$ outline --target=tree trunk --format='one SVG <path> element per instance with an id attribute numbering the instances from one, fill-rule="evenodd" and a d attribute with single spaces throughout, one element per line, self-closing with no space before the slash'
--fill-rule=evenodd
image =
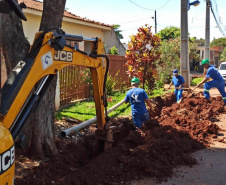
<path id="1" fill-rule="evenodd" d="M 57 155 L 58 151 L 54 143 L 55 139 L 54 125 L 55 107 L 56 78 L 55 76 L 54 79 L 35 112 L 30 117 L 23 131 L 26 137 L 26 151 L 33 155 L 39 156 L 40 157 Z M 43 5 L 43 13 L 40 27 L 40 31 L 49 31 L 53 29 L 61 28 L 63 16 L 66 0 L 44 0 Z"/>
<path id="2" fill-rule="evenodd" d="M 32 113 L 26 125 L 22 131 L 26 137 L 26 145 L 25 147 L 26 151 L 33 155 L 38 155 L 41 157 L 54 155 L 58 153 L 54 142 L 55 140 L 55 136 L 53 122 L 54 124 L 55 101 L 56 77 L 47 91 L 35 113 Z M 15 15 L 12 11 L 9 15 L 3 15 L 3 51 L 5 58 L 6 62 L 7 72 L 9 73 L 19 61 L 25 57 L 28 52 L 30 45 L 24 36 L 21 20 Z M 40 27 L 40 31 L 47 31 L 53 28 L 61 28 L 63 16 L 66 0 L 44 0 L 43 5 L 43 14 Z"/>
<path id="3" fill-rule="evenodd" d="M 23 59 L 28 52 L 30 47 L 29 43 L 25 38 L 21 21 L 14 12 L 10 12 L 10 14 L 2 14 L 2 41 L 2 45 L 3 53 L 5 60 L 7 72 L 8 75 L 10 71 L 11 71 L 20 60 Z"/>

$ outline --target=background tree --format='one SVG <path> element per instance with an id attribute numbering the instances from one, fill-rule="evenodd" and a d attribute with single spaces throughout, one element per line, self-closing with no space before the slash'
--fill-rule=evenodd
<path id="1" fill-rule="evenodd" d="M 138 33 L 135 35 L 131 36 L 131 40 L 128 45 L 128 50 L 126 51 L 126 55 L 127 61 L 126 65 L 128 69 L 127 73 L 128 73 L 130 77 L 138 77 L 143 83 L 143 88 L 144 88 L 145 81 L 150 91 L 151 90 L 153 89 L 155 80 L 153 75 L 153 71 L 156 67 L 155 63 L 158 58 L 159 60 L 160 54 L 159 48 L 160 44 L 160 39 L 157 35 L 153 35 L 151 31 L 152 26 L 145 25 L 145 26 L 138 29 Z"/>
<path id="2" fill-rule="evenodd" d="M 226 47 L 226 38 L 223 37 L 223 38 L 214 39 L 210 44 L 211 47 L 216 46 L 221 46 Z"/>
<path id="3" fill-rule="evenodd" d="M 54 143 L 55 137 L 53 128 L 55 107 L 54 106 L 55 94 L 56 78 L 54 79 L 50 87 L 40 103 L 38 108 L 36 109 L 36 113 L 30 116 L 27 124 L 23 130 L 24 133 L 27 137 L 27 142 L 26 149 L 34 155 L 45 156 L 49 156 L 54 155 L 58 152 Z M 28 51 L 29 47 L 28 43 L 24 36 L 22 25 L 21 21 L 17 17 L 13 12 L 8 15 L 4 15 L 3 21 L 3 25 L 6 25 L 3 29 L 3 34 L 8 36 L 4 37 L 3 46 L 3 50 L 6 60 L 7 71 L 9 71 L 16 65 L 18 61 L 24 58 Z M 40 27 L 40 31 L 46 31 L 50 28 L 59 28 L 61 27 L 66 0 L 43 0 L 43 13 L 41 22 Z"/>
<path id="4" fill-rule="evenodd" d="M 220 56 L 220 61 L 226 61 L 226 46 Z"/>
<path id="5" fill-rule="evenodd" d="M 176 39 L 174 38 L 180 37 L 180 32 L 181 32 L 180 28 L 175 27 L 173 26 L 169 26 L 171 27 L 166 27 L 166 28 L 159 31 L 158 34 L 158 36 L 162 39 L 160 40 L 165 40 L 165 39 L 167 40 L 172 39 Z"/>
<path id="6" fill-rule="evenodd" d="M 174 38 L 176 39 L 164 40 L 162 43 L 162 44 L 160 48 L 161 56 L 160 60 L 157 61 L 158 68 L 157 69 L 159 80 L 163 83 L 167 82 L 168 83 L 171 78 L 172 73 L 173 69 L 180 69 L 180 38 Z M 199 63 L 200 60 L 198 52 L 197 44 L 194 42 L 189 42 L 189 58 Z"/>
<path id="7" fill-rule="evenodd" d="M 120 33 L 123 31 L 119 30 L 120 26 L 121 25 L 115 24 L 117 25 L 113 25 L 113 28 L 116 33 L 116 34 L 119 39 L 123 39 L 123 35 Z"/>
<path id="8" fill-rule="evenodd" d="M 158 67 L 157 69 L 159 80 L 164 83 L 167 82 L 172 79 L 171 78 L 172 70 L 175 69 L 179 69 L 180 65 L 180 40 L 179 38 L 175 38 L 175 39 L 168 40 L 164 40 L 160 48 L 161 54 L 161 58 L 162 59 L 158 60 Z"/>

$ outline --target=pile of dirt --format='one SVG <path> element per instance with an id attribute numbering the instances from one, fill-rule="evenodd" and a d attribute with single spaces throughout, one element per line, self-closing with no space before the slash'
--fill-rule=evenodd
<path id="1" fill-rule="evenodd" d="M 134 129 L 131 119 L 123 117 L 115 119 L 114 125 L 121 130 L 114 134 L 114 144 L 112 150 L 103 153 L 98 153 L 95 142 L 95 138 L 91 128 L 79 135 L 65 139 L 57 138 L 56 143 L 60 153 L 57 157 L 49 159 L 39 160 L 32 159 L 25 157 L 21 154 L 16 156 L 16 164 L 17 168 L 15 184 L 20 185 L 36 185 L 40 184 L 45 185 L 63 185 L 61 184 L 70 185 L 82 184 L 91 185 L 102 185 L 129 184 L 130 180 L 139 179 L 145 177 L 152 177 L 157 181 L 163 181 L 168 177 L 172 176 L 174 168 L 180 165 L 193 165 L 197 162 L 190 154 L 195 151 L 207 147 L 210 143 L 212 138 L 216 138 L 219 129 L 213 121 L 216 121 L 218 115 L 224 112 L 224 104 L 221 97 L 211 98 L 211 103 L 197 95 L 186 98 L 180 104 L 172 103 L 176 100 L 172 93 L 165 96 L 152 99 L 153 109 L 150 113 L 152 119 L 147 123 L 141 132 Z M 59 124 L 57 128 L 59 131 Z"/>

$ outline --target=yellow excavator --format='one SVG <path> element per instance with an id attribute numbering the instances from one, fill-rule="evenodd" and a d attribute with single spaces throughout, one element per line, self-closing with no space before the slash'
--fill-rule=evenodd
<path id="1" fill-rule="evenodd" d="M 50 84 L 54 76 L 63 68 L 70 65 L 83 66 L 90 68 L 92 78 L 97 121 L 97 125 L 96 138 L 105 144 L 105 148 L 111 147 L 112 141 L 112 130 L 107 130 L 106 121 L 106 95 L 105 86 L 107 77 L 109 62 L 108 58 L 105 54 L 103 43 L 100 38 L 83 38 L 82 36 L 66 34 L 61 30 L 55 30 L 53 31 L 36 33 L 33 44 L 29 52 L 23 61 L 19 61 L 15 68 L 13 69 L 3 87 L 1 93 L 4 98 L 2 101 L 0 109 L 0 185 L 10 185 L 14 184 L 15 163 L 15 150 L 14 141 L 17 136 L 23 127 L 30 113 L 34 111 Z M 67 41 L 84 41 L 90 43 L 90 52 L 85 52 L 67 45 Z M 7 0 L 8 4 L 0 5 L 6 7 L 10 6 L 21 19 L 26 20 L 26 18 L 22 11 L 20 6 L 13 0 Z"/>

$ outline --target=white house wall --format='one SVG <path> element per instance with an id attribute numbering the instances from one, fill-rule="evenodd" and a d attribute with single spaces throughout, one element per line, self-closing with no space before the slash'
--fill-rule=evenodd
<path id="1" fill-rule="evenodd" d="M 80 35 L 84 37 L 90 38 L 97 37 L 102 39 L 103 41 L 104 37 L 104 33 L 103 30 L 106 31 L 111 31 L 111 28 L 109 27 L 105 27 L 100 25 L 96 25 L 91 23 L 82 23 L 85 21 L 78 21 L 76 20 L 74 21 L 84 25 L 81 25 L 73 23 L 73 19 L 65 18 L 64 19 L 62 25 L 62 30 L 63 30 L 68 34 Z M 32 45 L 35 34 L 35 33 L 39 31 L 40 24 L 41 20 L 41 12 L 40 15 L 33 15 L 34 11 L 32 12 L 31 10 L 31 13 L 25 13 L 26 16 L 28 20 L 22 22 L 24 30 L 25 36 L 27 38 L 31 45 Z M 93 26 L 95 27 L 90 27 Z"/>
<path id="2" fill-rule="evenodd" d="M 115 32 L 112 27 L 102 25 L 100 24 L 92 23 L 80 20 L 72 19 L 73 18 L 64 17 L 63 20 L 62 26 L 62 30 L 63 30 L 68 34 L 80 35 L 84 37 L 89 38 L 97 37 L 102 39 L 104 43 L 106 52 L 107 53 L 111 47 L 115 46 L 118 50 L 119 51 L 119 55 L 125 55 L 125 48 L 117 37 Z M 28 40 L 31 45 L 33 44 L 33 40 L 36 32 L 40 31 L 39 30 L 41 20 L 42 12 L 34 10 L 29 9 L 25 9 L 24 12 L 27 18 L 27 21 L 22 21 L 23 25 L 25 37 L 27 37 Z M 84 47 L 84 42 L 79 45 L 86 48 L 83 49 L 89 49 L 89 47 L 86 42 Z"/>
<path id="3" fill-rule="evenodd" d="M 124 56 L 125 54 L 126 49 L 122 43 L 121 43 L 119 38 L 117 36 L 114 30 L 112 29 L 113 30 L 104 33 L 104 40 L 106 53 L 108 53 L 111 47 L 112 48 L 114 45 L 118 50 L 118 54 Z"/>
<path id="4" fill-rule="evenodd" d="M 69 23 L 70 22 L 63 22 L 62 27 L 62 28 L 67 34 L 80 35 L 84 37 L 93 38 L 97 37 L 102 39 L 103 41 L 103 31 L 99 29 L 85 26 L 78 25 Z"/>
<path id="5" fill-rule="evenodd" d="M 39 30 L 40 25 L 41 17 L 36 15 L 28 14 L 25 13 L 26 17 L 27 17 L 27 21 L 22 21 L 25 37 L 27 38 L 31 46 L 33 43 L 34 37 L 36 32 L 40 31 Z"/>

